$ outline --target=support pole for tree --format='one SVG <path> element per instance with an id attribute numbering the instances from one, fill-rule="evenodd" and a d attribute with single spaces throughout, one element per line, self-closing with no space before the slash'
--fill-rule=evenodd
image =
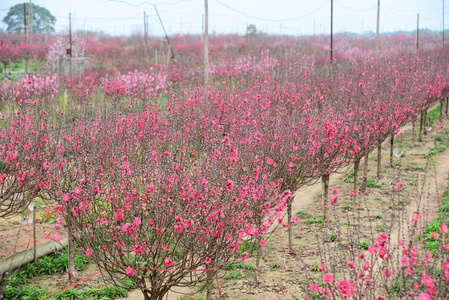
<path id="1" fill-rule="evenodd" d="M 208 0 L 205 0 L 205 21 L 204 40 L 204 76 L 205 84 L 207 84 L 209 79 L 209 62 L 208 56 L 209 58 L 208 47 Z"/>
<path id="2" fill-rule="evenodd" d="M 379 31 L 380 13 L 380 0 L 378 0 L 377 9 L 377 18 L 376 35 L 376 59 L 378 59 L 379 49 Z"/>

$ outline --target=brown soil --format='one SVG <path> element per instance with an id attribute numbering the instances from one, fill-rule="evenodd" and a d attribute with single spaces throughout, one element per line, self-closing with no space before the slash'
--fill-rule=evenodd
<path id="1" fill-rule="evenodd" d="M 9 218 L 0 218 L 0 241 L 1 239 L 0 248 L 0 261 L 18 252 L 28 249 L 31 251 L 34 246 L 33 239 L 33 228 L 32 224 L 20 224 L 25 219 L 21 216 L 16 216 Z M 60 231 L 55 230 L 55 224 L 45 223 L 37 223 L 36 228 L 36 241 L 37 246 L 47 243 L 50 240 L 45 238 L 46 235 L 59 235 L 63 240 L 67 235 L 67 230 L 63 227 Z"/>

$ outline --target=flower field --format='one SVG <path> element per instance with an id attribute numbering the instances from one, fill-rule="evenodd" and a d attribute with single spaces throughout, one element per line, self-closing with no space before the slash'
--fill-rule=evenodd
<path id="1" fill-rule="evenodd" d="M 374 38 L 336 35 L 333 61 L 329 61 L 326 36 L 295 37 L 259 35 L 212 35 L 209 42 L 209 81 L 204 83 L 203 44 L 200 36 L 172 36 L 170 45 L 154 41 L 144 44 L 135 37 L 76 36 L 72 62 L 89 57 L 89 66 L 72 74 L 54 71 L 65 57 L 66 36 L 54 36 L 44 45 L 37 40 L 25 46 L 16 35 L 0 36 L 0 58 L 5 76 L 0 82 L 0 216 L 5 223 L 19 216 L 30 217 L 30 203 L 41 221 L 25 222 L 28 232 L 3 250 L 2 260 L 32 245 L 32 227 L 45 228 L 40 234 L 58 244 L 68 235 L 70 241 L 57 268 L 27 266 L 0 274 L 3 298 L 15 299 L 113 299 L 131 290 L 148 299 L 222 299 L 448 299 L 449 262 L 447 178 L 449 171 L 448 143 L 449 52 L 435 35 L 422 35 L 418 51 L 412 37 L 397 34 L 382 37 L 381 52 L 376 56 Z M 33 64 L 41 68 L 18 79 L 8 74 L 8 65 Z M 97 275 L 105 279 L 90 294 L 76 287 Z M 54 286 L 42 283 L 41 275 L 66 273 L 67 280 Z M 5 234 L 15 234 L 10 227 L 4 227 Z M 190 295 L 173 295 L 177 290 Z M 89 262 L 89 273 L 82 271 Z"/>

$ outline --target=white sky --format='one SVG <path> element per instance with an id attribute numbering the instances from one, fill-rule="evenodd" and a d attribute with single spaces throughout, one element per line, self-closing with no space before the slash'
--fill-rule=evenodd
<path id="1" fill-rule="evenodd" d="M 143 11 L 149 15 L 149 35 L 162 35 L 162 30 L 153 5 L 155 3 L 168 34 L 183 33 L 201 33 L 204 10 L 204 0 L 44 0 L 33 0 L 32 2 L 48 9 L 58 19 L 55 27 L 58 32 L 68 29 L 68 15 L 72 12 L 72 26 L 74 30 L 101 30 L 112 35 L 118 35 L 143 32 Z M 209 32 L 244 34 L 247 24 L 255 24 L 258 30 L 272 34 L 302 35 L 307 34 L 330 34 L 330 14 L 331 0 L 209 0 Z M 417 12 L 420 16 L 420 27 L 439 31 L 442 27 L 443 0 L 380 0 L 380 32 L 403 30 L 412 30 L 416 28 Z M 349 31 L 359 33 L 369 30 L 376 32 L 377 0 L 334 0 L 334 32 Z M 0 21 L 5 16 L 11 6 L 28 0 L 0 0 Z M 445 15 L 449 14 L 449 0 L 445 5 Z M 0 28 L 6 29 L 7 25 L 1 22 Z M 445 29 L 449 26 L 447 19 Z"/>

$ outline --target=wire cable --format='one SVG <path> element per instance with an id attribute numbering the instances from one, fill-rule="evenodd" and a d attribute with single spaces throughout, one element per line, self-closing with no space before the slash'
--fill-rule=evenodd
<path id="1" fill-rule="evenodd" d="M 268 19 L 250 15 L 246 13 L 236 9 L 224 3 L 219 0 L 216 0 L 217 3 L 235 12 L 245 16 L 251 18 L 264 21 L 273 22 L 284 22 L 295 21 L 306 17 L 309 16 L 318 11 L 329 4 L 327 1 L 322 5 L 318 8 L 304 15 L 298 17 L 287 19 Z"/>

